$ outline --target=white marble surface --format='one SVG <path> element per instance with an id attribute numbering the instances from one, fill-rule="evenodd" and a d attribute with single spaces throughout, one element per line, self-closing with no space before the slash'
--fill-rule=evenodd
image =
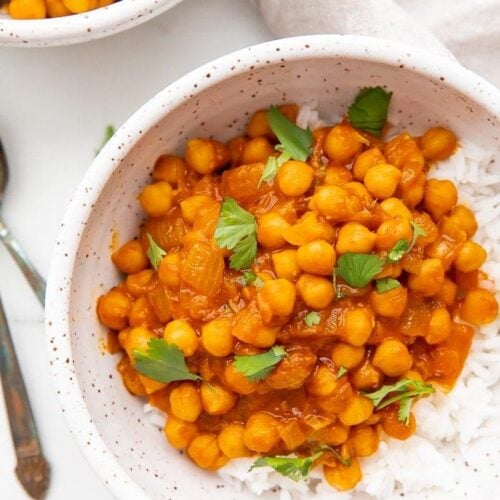
<path id="1" fill-rule="evenodd" d="M 169 83 L 203 63 L 231 51 L 273 38 L 255 9 L 245 0 L 185 0 L 182 4 L 149 23 L 119 35 L 84 45 L 63 48 L 26 50 L 0 48 L 0 134 L 8 155 L 12 172 L 8 191 L 3 208 L 6 222 L 28 251 L 40 271 L 46 277 L 52 247 L 61 218 L 72 194 L 92 160 L 106 124 L 120 125 L 144 102 Z M 48 500 L 111 499 L 110 495 L 81 455 L 68 430 L 59 408 L 48 374 L 42 310 L 6 251 L 0 247 L 0 289 L 32 403 L 44 449 L 52 468 L 52 479 Z M 13 472 L 15 464 L 3 402 L 0 397 L 0 500 L 18 500 L 27 498 L 18 484 Z"/>

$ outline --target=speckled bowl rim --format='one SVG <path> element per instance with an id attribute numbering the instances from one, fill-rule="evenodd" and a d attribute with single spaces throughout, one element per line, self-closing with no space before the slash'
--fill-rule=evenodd
<path id="1" fill-rule="evenodd" d="M 196 96 L 206 88 L 246 70 L 280 62 L 283 58 L 288 61 L 309 58 L 336 57 L 384 63 L 393 66 L 401 66 L 430 77 L 465 95 L 490 111 L 497 121 L 500 114 L 500 91 L 481 78 L 453 61 L 396 43 L 366 37 L 335 35 L 313 35 L 283 39 L 265 43 L 237 51 L 204 65 L 171 84 L 140 108 L 117 132 L 93 162 L 76 192 L 68 209 L 59 232 L 50 268 L 46 302 L 46 322 L 51 370 L 60 401 L 71 430 L 85 457 L 117 498 L 135 500 L 148 497 L 145 493 L 121 467 L 101 437 L 85 404 L 74 370 L 69 332 L 70 328 L 69 311 L 71 282 L 77 252 L 81 241 L 82 231 L 105 184 L 139 139 L 161 119 L 180 104 Z M 57 356 L 52 350 L 57 347 Z"/>
<path id="2" fill-rule="evenodd" d="M 68 45 L 89 41 L 115 34 L 143 23 L 173 7 L 183 0 L 124 0 L 105 7 L 100 8 L 80 14 L 61 17 L 35 20 L 17 20 L 6 17 L 0 17 L 0 45 L 23 47 L 42 47 Z"/>

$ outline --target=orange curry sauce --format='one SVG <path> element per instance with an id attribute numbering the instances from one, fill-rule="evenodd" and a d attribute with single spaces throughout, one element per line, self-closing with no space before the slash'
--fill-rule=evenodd
<path id="1" fill-rule="evenodd" d="M 474 216 L 466 207 L 457 206 L 457 191 L 451 182 L 426 179 L 429 163 L 453 155 L 457 139 L 446 129 L 433 128 L 417 139 L 404 132 L 386 143 L 345 123 L 315 130 L 313 151 L 305 166 L 293 160 L 284 164 L 275 180 L 258 185 L 269 156 L 275 153 L 276 138 L 269 128 L 264 110 L 253 115 L 245 135 L 225 143 L 197 138 L 187 142 L 185 157 L 160 156 L 153 172 L 153 184 L 138 197 L 148 216 L 139 239 L 128 242 L 113 253 L 113 262 L 127 278 L 99 299 L 97 310 L 100 321 L 110 329 L 110 351 L 123 353 L 118 368 L 128 391 L 144 398 L 168 415 L 165 433 L 172 446 L 184 450 L 201 467 L 213 470 L 241 456 L 312 455 L 319 444 L 334 447 L 337 453 L 325 452 L 315 463 L 323 464 L 326 480 L 339 490 L 351 489 L 362 478 L 358 459 L 375 453 L 384 434 L 405 440 L 416 430 L 413 414 L 408 424 L 399 421 L 397 402 L 378 411 L 364 394 L 403 378 L 422 380 L 450 391 L 461 371 L 475 331 L 472 326 L 494 321 L 498 307 L 492 293 L 480 288 L 485 251 L 470 240 L 477 228 Z M 230 251 L 219 248 L 213 236 L 224 197 L 230 197 L 257 218 L 258 255 L 251 268 L 265 286 L 244 285 L 241 281 L 242 271 L 229 268 Z M 397 278 L 402 285 L 380 294 L 372 283 L 361 289 L 349 286 L 339 278 L 332 280 L 332 270 L 340 256 L 347 252 L 375 253 L 383 258 L 400 239 L 412 240 L 411 220 L 426 232 L 398 262 L 386 265 L 377 278 Z M 153 336 L 177 344 L 184 353 L 190 372 L 201 375 L 203 381 L 161 383 L 141 375 L 134 368 L 133 349 L 145 349 Z M 234 368 L 234 356 L 264 353 L 274 345 L 284 346 L 287 356 L 262 381 L 252 382 Z M 155 271 L 145 254 L 149 246 L 147 234 L 167 253 Z M 319 313 L 318 323 L 308 327 L 303 318 L 312 311 Z M 295 121 L 297 106 L 281 106 L 282 112 Z M 339 367 L 348 371 L 337 379 Z M 350 466 L 338 457 L 350 458 Z"/>

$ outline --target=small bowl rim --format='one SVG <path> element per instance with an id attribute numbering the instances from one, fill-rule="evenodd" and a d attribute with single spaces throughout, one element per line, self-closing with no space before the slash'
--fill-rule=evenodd
<path id="1" fill-rule="evenodd" d="M 244 48 L 211 61 L 185 75 L 162 90 L 135 112 L 116 133 L 95 159 L 85 175 L 70 203 L 59 231 L 50 266 L 46 302 L 46 330 L 51 372 L 68 425 L 85 458 L 117 498 L 135 500 L 149 497 L 122 468 L 102 439 L 86 405 L 73 369 L 73 357 L 71 349 L 69 314 L 71 280 L 82 236 L 81 231 L 90 216 L 93 206 L 106 183 L 143 134 L 184 101 L 195 97 L 209 87 L 237 73 L 229 69 L 236 64 L 239 73 L 249 69 L 250 64 L 255 68 L 277 63 L 284 57 L 287 61 L 331 57 L 379 62 L 392 66 L 403 65 L 411 71 L 436 79 L 444 78 L 443 84 L 469 97 L 497 117 L 500 113 L 500 91 L 479 76 L 452 60 L 398 43 L 369 37 L 345 35 L 307 35 L 276 40 Z M 87 444 L 88 435 L 92 435 L 92 447 Z M 51 350 L 57 346 L 57 357 Z M 82 429 L 86 431 L 75 433 L 73 429 Z M 129 143 L 130 137 L 136 138 Z"/>
<path id="2" fill-rule="evenodd" d="M 105 37 L 121 32 L 150 20 L 181 2 L 183 0 L 124 0 L 83 13 L 54 18 L 36 19 L 13 19 L 9 17 L 0 17 L 0 46 L 35 47 L 43 47 L 67 45 L 81 43 Z"/>

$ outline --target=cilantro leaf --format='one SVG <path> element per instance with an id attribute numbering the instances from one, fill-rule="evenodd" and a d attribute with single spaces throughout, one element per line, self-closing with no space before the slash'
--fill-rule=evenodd
<path id="1" fill-rule="evenodd" d="M 201 377 L 190 372 L 185 362 L 184 354 L 176 345 L 168 343 L 161 339 L 153 338 L 148 342 L 148 350 L 144 351 L 137 349 L 133 349 L 134 365 L 136 370 L 143 375 L 160 382 L 167 383 L 174 381 L 187 380 L 201 380 Z"/>
<path id="2" fill-rule="evenodd" d="M 304 321 L 307 326 L 310 327 L 318 325 L 321 321 L 321 317 L 319 313 L 315 311 L 311 311 L 313 312 L 309 312 L 304 318 Z"/>
<path id="3" fill-rule="evenodd" d="M 258 355 L 240 356 L 234 356 L 234 365 L 235 369 L 244 375 L 250 382 L 256 382 L 266 378 L 278 363 L 288 355 L 282 346 L 274 346 L 266 352 Z"/>
<path id="4" fill-rule="evenodd" d="M 399 402 L 398 420 L 407 425 L 409 421 L 409 414 L 411 407 L 411 403 L 407 402 L 413 398 L 417 398 L 434 393 L 435 389 L 432 385 L 418 380 L 413 380 L 404 378 L 391 385 L 384 385 L 378 390 L 371 393 L 364 393 L 364 396 L 371 399 L 376 409 L 382 409 L 396 402 Z M 391 393 L 396 393 L 394 396 L 388 397 Z"/>
<path id="5" fill-rule="evenodd" d="M 313 138 L 312 132 L 308 129 L 302 129 L 290 121 L 280 110 L 277 106 L 271 106 L 267 112 L 267 116 L 270 127 L 280 142 L 282 147 L 280 150 L 287 153 L 290 158 L 301 161 L 306 161 L 312 150 Z"/>
<path id="6" fill-rule="evenodd" d="M 407 398 L 400 400 L 399 405 L 398 416 L 398 420 L 402 423 L 406 425 L 408 425 L 410 421 L 410 417 L 411 405 L 412 399 L 408 397 Z"/>
<path id="7" fill-rule="evenodd" d="M 340 366 L 337 372 L 336 378 L 337 380 L 348 373 L 348 369 L 346 367 L 342 366 Z"/>
<path id="8" fill-rule="evenodd" d="M 410 223 L 413 229 L 413 235 L 409 250 L 410 249 L 415 245 L 417 239 L 422 236 L 423 237 L 427 236 L 427 232 L 419 225 L 413 221 L 410 222 Z"/>
<path id="9" fill-rule="evenodd" d="M 284 150 L 277 158 L 274 156 L 270 156 L 268 159 L 258 184 L 259 188 L 263 182 L 272 182 L 275 178 L 277 174 L 279 169 L 284 163 L 290 159 L 290 155 Z"/>
<path id="10" fill-rule="evenodd" d="M 227 248 L 234 251 L 230 259 L 230 267 L 233 269 L 242 269 L 250 266 L 257 254 L 256 225 L 255 217 L 252 214 L 241 208 L 233 198 L 225 198 L 223 202 L 214 235 L 218 246 L 221 248 Z"/>
<path id="11" fill-rule="evenodd" d="M 410 248 L 410 242 L 405 239 L 400 239 L 389 251 L 387 257 L 388 262 L 393 263 L 398 262 L 405 254 Z"/>
<path id="12" fill-rule="evenodd" d="M 361 89 L 357 95 L 354 101 L 348 109 L 348 117 L 350 122 L 354 127 L 367 132 L 379 138 L 386 123 L 392 92 L 387 92 L 381 87 L 371 87 Z"/>
<path id="13" fill-rule="evenodd" d="M 381 294 L 387 292 L 400 286 L 401 286 L 399 281 L 395 279 L 389 278 L 384 278 L 376 280 L 376 288 L 378 293 Z"/>
<path id="14" fill-rule="evenodd" d="M 338 260 L 334 273 L 339 276 L 348 284 L 354 287 L 361 288 L 365 286 L 378 274 L 382 271 L 384 264 L 384 260 L 378 256 L 373 254 L 353 253 L 349 252 L 342 255 Z"/>
<path id="15" fill-rule="evenodd" d="M 307 477 L 312 468 L 314 461 L 321 457 L 324 451 L 320 451 L 311 456 L 303 458 L 298 458 L 282 456 L 268 457 L 262 457 L 257 459 L 252 465 L 249 471 L 251 471 L 255 468 L 269 466 L 281 474 L 291 479 L 296 482 Z"/>
<path id="16" fill-rule="evenodd" d="M 238 278 L 237 282 L 243 286 L 248 286 L 252 285 L 258 288 L 260 288 L 264 285 L 264 281 L 261 278 L 251 271 L 244 271 L 242 276 Z"/>
<path id="17" fill-rule="evenodd" d="M 115 127 L 112 125 L 107 125 L 104 131 L 103 137 L 100 146 L 95 150 L 96 157 L 99 152 L 100 152 L 115 133 Z"/>
<path id="18" fill-rule="evenodd" d="M 148 233 L 146 234 L 149 244 L 146 254 L 149 259 L 152 266 L 156 271 L 166 253 L 155 241 L 151 235 Z"/>

